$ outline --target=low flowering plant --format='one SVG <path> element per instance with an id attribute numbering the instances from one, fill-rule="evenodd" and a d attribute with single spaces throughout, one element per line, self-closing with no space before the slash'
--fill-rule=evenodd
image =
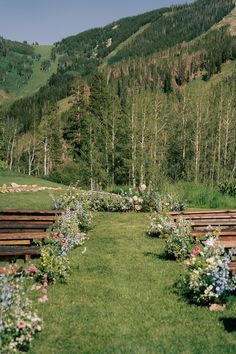
<path id="1" fill-rule="evenodd" d="M 171 257 L 173 257 L 178 260 L 183 260 L 189 257 L 195 243 L 194 237 L 192 235 L 192 223 L 184 218 L 180 217 L 173 227 L 170 230 L 165 240 L 166 241 L 165 250 L 166 254 Z"/>
<path id="2" fill-rule="evenodd" d="M 89 224 L 90 223 L 86 222 L 86 228 L 85 227 L 85 222 L 82 223 L 83 227 L 81 225 L 81 216 L 83 212 L 81 212 L 80 208 L 73 210 L 67 208 L 65 212 L 59 217 L 54 226 L 52 236 L 52 240 L 54 245 L 58 250 L 59 254 L 65 255 L 71 251 L 75 248 L 83 245 L 87 238 L 88 238 L 85 233 L 80 230 L 89 228 Z"/>
<path id="3" fill-rule="evenodd" d="M 197 245 L 193 248 L 191 256 L 187 263 L 187 273 L 184 279 L 184 285 L 186 294 L 194 303 L 205 305 L 216 303 L 221 304 L 225 302 L 227 295 L 231 292 L 236 290 L 236 277 L 230 275 L 229 267 L 231 259 L 231 253 L 227 254 L 224 249 L 220 244 L 218 234 L 214 233 L 208 237 L 204 246 Z"/>
<path id="4" fill-rule="evenodd" d="M 150 217 L 150 224 L 148 229 L 147 232 L 148 235 L 154 237 L 166 237 L 173 232 L 176 227 L 176 226 L 172 218 L 166 213 L 156 213 Z"/>
<path id="5" fill-rule="evenodd" d="M 58 281 L 60 282 L 64 282 L 68 279 L 70 272 L 70 266 L 68 258 L 65 254 L 60 254 L 54 244 L 49 244 L 42 247 L 41 250 L 40 265 L 39 263 L 38 272 L 36 278 L 43 282 L 46 276 L 47 282 L 52 282 L 54 283 Z"/>
<path id="6" fill-rule="evenodd" d="M 25 293 L 24 284 L 24 279 L 23 275 L 15 275 L 11 273 L 0 274 L 0 352 L 3 354 L 15 353 L 16 352 L 28 350 L 33 339 L 37 332 L 41 331 L 42 323 L 36 312 L 32 310 L 31 302 L 30 302 Z"/>

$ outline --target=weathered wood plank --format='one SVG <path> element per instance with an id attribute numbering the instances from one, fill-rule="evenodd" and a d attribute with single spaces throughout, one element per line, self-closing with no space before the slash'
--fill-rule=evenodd
<path id="1" fill-rule="evenodd" d="M 30 245 L 31 243 L 31 241 L 29 240 L 6 240 L 2 241 L 0 238 L 0 246 L 5 245 L 3 246 L 14 245 Z"/>
<path id="2" fill-rule="evenodd" d="M 48 238 L 50 234 L 51 233 L 46 232 L 40 233 L 22 233 L 18 232 L 20 233 L 10 233 L 0 234 L 0 240 L 18 240 L 23 239 L 25 240 L 40 239 Z"/>
<path id="3" fill-rule="evenodd" d="M 36 246 L 31 246 L 27 247 L 21 246 L 23 247 L 17 246 L 19 247 L 14 246 L 10 246 L 6 247 L 2 246 L 0 248 L 0 256 L 15 256 L 34 255 L 40 255 L 40 248 Z"/>

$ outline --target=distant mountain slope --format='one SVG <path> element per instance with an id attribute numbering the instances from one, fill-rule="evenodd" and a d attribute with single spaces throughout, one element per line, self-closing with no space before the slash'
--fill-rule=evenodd
<path id="1" fill-rule="evenodd" d="M 57 69 L 57 60 L 56 56 L 52 61 L 51 52 L 53 46 L 49 46 L 29 45 L 25 43 L 15 42 L 0 38 L 0 105 L 12 103 L 15 100 L 32 94 L 42 86 L 46 84 L 48 79 Z"/>
<path id="2" fill-rule="evenodd" d="M 218 1 L 214 0 L 201 0 L 182 7 L 177 7 L 174 11 L 164 14 L 159 21 L 154 21 L 146 30 L 139 34 L 134 41 L 118 52 L 116 56 L 112 58 L 111 63 L 114 62 L 133 57 L 140 57 L 140 48 L 142 48 L 141 54 L 145 56 L 170 48 L 179 43 L 188 42 L 209 30 L 213 25 L 221 20 L 234 8 L 234 1 L 222 0 Z"/>
<path id="3" fill-rule="evenodd" d="M 232 30 L 236 15 L 234 0 L 198 0 L 191 4 L 158 10 L 135 17 L 117 21 L 103 28 L 93 29 L 63 40 L 52 48 L 52 57 L 58 58 L 58 69 L 40 89 L 32 95 L 16 101 L 4 112 L 0 112 L 0 157 L 10 168 L 39 175 L 52 173 L 55 178 L 65 173 L 65 169 L 79 178 L 85 185 L 89 185 L 127 184 L 145 181 L 157 181 L 159 177 L 177 179 L 201 180 L 213 183 L 223 178 L 236 177 L 235 153 L 236 149 L 235 124 L 235 84 L 236 38 Z M 48 64 L 49 48 L 40 49 L 46 52 L 45 57 L 38 68 L 39 80 L 41 80 L 40 69 Z M 30 77 L 24 87 L 26 94 L 30 92 L 30 84 L 36 90 L 38 86 L 37 79 L 32 82 Z"/>
<path id="4" fill-rule="evenodd" d="M 221 28 L 219 27 L 225 26 L 229 26 L 229 30 L 232 36 L 236 36 L 236 7 L 226 16 L 217 24 L 213 26 L 214 29 Z"/>

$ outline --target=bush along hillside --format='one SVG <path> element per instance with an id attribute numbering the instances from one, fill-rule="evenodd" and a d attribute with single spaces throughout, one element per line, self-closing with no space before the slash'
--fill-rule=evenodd
<path id="1" fill-rule="evenodd" d="M 53 52 L 61 55 L 58 72 L 51 77 L 48 84 L 31 97 L 20 100 L 14 103 L 7 112 L 0 114 L 1 135 L 0 158 L 10 169 L 37 175 L 43 175 L 60 182 L 69 183 L 77 177 L 82 185 L 92 188 L 104 188 L 116 184 L 134 185 L 159 181 L 165 179 L 172 181 L 184 180 L 198 182 L 219 183 L 222 179 L 235 178 L 235 137 L 233 133 L 235 128 L 234 113 L 235 76 L 232 70 L 227 77 L 221 76 L 222 64 L 231 61 L 235 58 L 235 41 L 226 27 L 211 29 L 214 24 L 222 19 L 233 7 L 233 1 L 207 1 L 199 0 L 189 5 L 159 10 L 135 17 L 118 21 L 102 29 L 96 29 L 68 38 L 57 44 Z M 132 36 L 133 40 L 125 42 L 132 46 L 148 32 L 148 42 L 153 40 L 153 54 L 143 45 L 140 55 L 129 56 L 117 64 L 99 66 L 107 54 L 114 58 L 115 46 L 120 46 Z M 58 101 L 71 95 L 71 102 L 67 110 L 61 112 L 58 106 Z M 193 90 L 189 82 L 200 79 L 205 84 L 198 89 Z M 211 85 L 213 75 L 218 75 L 219 80 Z M 163 41 L 156 41 L 161 31 Z M 135 33 L 144 27 L 143 31 L 133 38 Z M 117 33 L 112 43 L 111 36 L 112 32 Z M 175 27 L 175 36 L 172 36 Z"/>

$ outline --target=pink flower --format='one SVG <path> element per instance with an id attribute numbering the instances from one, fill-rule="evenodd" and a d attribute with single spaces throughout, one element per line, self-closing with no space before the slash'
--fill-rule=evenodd
<path id="1" fill-rule="evenodd" d="M 41 289 L 42 287 L 42 285 L 38 285 L 34 284 L 33 286 L 32 284 L 31 291 L 36 291 Z"/>
<path id="2" fill-rule="evenodd" d="M 39 304 L 40 303 L 44 303 L 48 301 L 48 298 L 45 294 L 44 296 L 38 299 Z"/>
<path id="3" fill-rule="evenodd" d="M 21 320 L 17 322 L 17 328 L 20 329 L 24 329 L 26 326 L 25 322 L 22 320 Z"/>
<path id="4" fill-rule="evenodd" d="M 198 255 L 200 251 L 200 247 L 197 245 L 196 245 L 193 250 L 192 253 L 193 256 L 197 256 Z"/>
<path id="5" fill-rule="evenodd" d="M 29 266 L 29 274 L 32 275 L 36 273 L 37 273 L 38 270 L 36 266 L 32 264 L 32 265 Z"/>
<path id="6" fill-rule="evenodd" d="M 139 205 L 135 205 L 134 207 L 135 211 L 139 211 L 143 208 Z"/>

